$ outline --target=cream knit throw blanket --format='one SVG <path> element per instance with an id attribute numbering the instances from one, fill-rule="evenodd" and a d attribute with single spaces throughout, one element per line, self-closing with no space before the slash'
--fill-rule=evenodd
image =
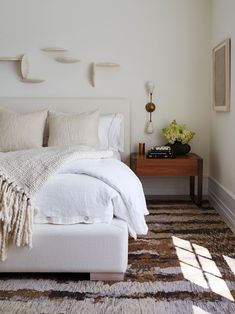
<path id="1" fill-rule="evenodd" d="M 0 258 L 3 262 L 7 257 L 8 242 L 11 241 L 17 246 L 23 246 L 28 245 L 31 249 L 32 245 L 32 233 L 34 210 L 33 200 L 35 195 L 43 186 L 51 176 L 57 172 L 67 162 L 78 159 L 91 158 L 104 158 L 112 156 L 112 152 L 108 151 L 82 151 L 75 147 L 52 147 L 48 148 L 43 148 L 5 153 L 0 153 Z"/>

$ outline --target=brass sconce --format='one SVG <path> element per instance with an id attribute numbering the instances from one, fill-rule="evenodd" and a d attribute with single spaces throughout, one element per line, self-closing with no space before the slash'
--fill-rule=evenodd
<path id="1" fill-rule="evenodd" d="M 146 85 L 147 86 L 147 90 L 150 96 L 150 100 L 146 105 L 145 107 L 146 111 L 150 113 L 150 117 L 147 125 L 146 132 L 150 134 L 152 134 L 154 130 L 153 124 L 152 121 L 152 112 L 155 111 L 156 106 L 155 105 L 152 101 L 152 97 L 153 91 L 155 87 L 154 83 L 150 81 L 148 81 Z"/>

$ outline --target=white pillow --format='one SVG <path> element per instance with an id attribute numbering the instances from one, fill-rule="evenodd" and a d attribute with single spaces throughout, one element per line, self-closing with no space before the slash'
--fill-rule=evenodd
<path id="1" fill-rule="evenodd" d="M 48 122 L 49 126 L 49 133 L 48 146 L 58 146 L 81 145 L 96 146 L 98 143 L 98 131 L 99 115 L 99 111 L 98 110 L 91 112 L 87 112 L 79 114 L 63 113 L 49 112 Z"/>
<path id="2" fill-rule="evenodd" d="M 43 135 L 46 121 L 47 117 L 47 110 L 40 111 L 36 112 L 26 113 L 21 113 L 8 111 L 0 108 L 0 151 L 5 152 L 9 151 L 13 151 L 25 149 L 42 147 L 43 141 Z"/>
<path id="3" fill-rule="evenodd" d="M 123 152 L 124 150 L 124 119 L 122 114 L 118 113 L 112 113 L 114 114 L 109 114 L 100 116 L 99 121 L 99 127 L 98 132 L 99 136 L 100 148 L 105 149 L 111 149 L 116 151 Z"/>

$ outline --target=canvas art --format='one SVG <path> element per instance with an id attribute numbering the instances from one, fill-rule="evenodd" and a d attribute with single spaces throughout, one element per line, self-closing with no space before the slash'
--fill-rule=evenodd
<path id="1" fill-rule="evenodd" d="M 214 110 L 219 111 L 230 111 L 230 67 L 231 59 L 230 61 L 231 56 L 230 51 L 230 39 L 226 39 L 215 47 L 213 50 L 213 106 Z"/>

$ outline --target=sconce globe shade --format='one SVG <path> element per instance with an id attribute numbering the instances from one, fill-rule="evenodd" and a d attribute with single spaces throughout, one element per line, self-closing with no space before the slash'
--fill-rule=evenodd
<path id="1" fill-rule="evenodd" d="M 150 120 L 147 125 L 147 127 L 146 131 L 148 134 L 152 134 L 154 130 L 153 124 Z"/>
<path id="2" fill-rule="evenodd" d="M 147 87 L 147 91 L 151 94 L 152 94 L 155 87 L 155 85 L 153 81 L 148 81 L 146 85 Z"/>

